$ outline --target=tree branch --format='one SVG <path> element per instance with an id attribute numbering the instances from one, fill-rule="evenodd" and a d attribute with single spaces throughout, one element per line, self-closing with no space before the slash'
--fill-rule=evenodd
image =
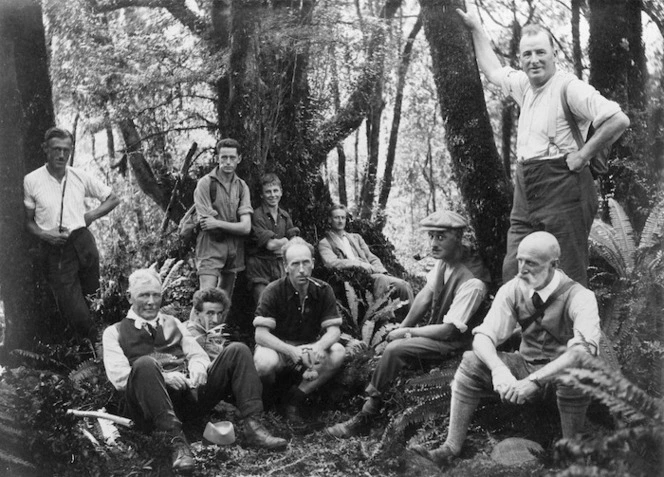
<path id="1" fill-rule="evenodd" d="M 208 38 L 211 25 L 202 17 L 198 15 L 187 7 L 185 0 L 90 0 L 94 10 L 99 13 L 109 12 L 125 8 L 135 8 L 139 7 L 148 8 L 164 8 L 176 19 L 192 32 L 199 37 Z"/>

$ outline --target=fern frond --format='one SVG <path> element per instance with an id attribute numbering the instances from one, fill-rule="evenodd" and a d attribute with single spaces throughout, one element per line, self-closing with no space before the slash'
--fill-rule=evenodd
<path id="1" fill-rule="evenodd" d="M 344 282 L 344 286 L 348 305 L 348 309 L 353 322 L 357 326 L 359 326 L 358 319 L 359 321 L 359 300 L 357 294 L 352 286 L 348 282 Z"/>
<path id="2" fill-rule="evenodd" d="M 639 245 L 639 249 L 649 249 L 655 246 L 664 236 L 664 200 L 658 203 L 651 211 L 647 219 L 641 234 L 641 237 Z"/>
<path id="3" fill-rule="evenodd" d="M 91 378 L 99 376 L 104 373 L 100 363 L 93 359 L 89 359 L 82 363 L 75 369 L 69 373 L 69 378 L 75 386 L 79 386 L 85 381 Z"/>
<path id="4" fill-rule="evenodd" d="M 620 204 L 612 198 L 608 199 L 610 217 L 613 228 L 616 234 L 616 239 L 622 256 L 625 261 L 628 273 L 633 270 L 634 262 L 634 255 L 636 247 L 633 229 L 631 224 L 629 218 Z"/>
<path id="5" fill-rule="evenodd" d="M 591 248 L 613 268 L 620 277 L 627 277 L 627 267 L 618 245 L 615 231 L 612 227 L 599 219 L 594 219 L 589 236 L 589 241 Z"/>
<path id="6" fill-rule="evenodd" d="M 19 349 L 15 349 L 10 352 L 11 355 L 30 360 L 34 362 L 39 365 L 45 365 L 49 364 L 58 366 L 62 365 L 59 362 L 43 354 L 38 353 L 26 350 Z"/>
<path id="7" fill-rule="evenodd" d="M 184 260 L 179 260 L 171 267 L 164 279 L 162 279 L 162 286 L 164 290 L 174 286 L 174 282 L 176 279 L 178 273 L 184 264 Z M 175 260 L 173 259 L 168 259 L 167 262 L 170 260 Z"/>
<path id="8" fill-rule="evenodd" d="M 365 320 L 361 332 L 361 336 L 362 340 L 365 344 L 370 345 L 373 336 L 376 323 L 372 320 Z"/>
<path id="9" fill-rule="evenodd" d="M 0 449 L 0 462 L 4 462 L 11 465 L 15 465 L 31 469 L 37 469 L 33 464 L 22 459 L 16 456 L 6 452 L 2 449 Z"/>
<path id="10" fill-rule="evenodd" d="M 610 369 L 598 359 L 589 357 L 592 362 L 591 369 L 576 368 L 567 370 L 565 374 L 559 377 L 560 381 L 583 391 L 603 402 L 615 416 L 632 425 L 649 421 L 649 425 L 664 425 L 664 403 L 654 399 L 634 384 L 625 378 L 620 373 Z"/>
<path id="11" fill-rule="evenodd" d="M 163 284 L 168 273 L 176 259 L 174 258 L 167 258 L 162 265 L 159 270 L 159 277 Z"/>

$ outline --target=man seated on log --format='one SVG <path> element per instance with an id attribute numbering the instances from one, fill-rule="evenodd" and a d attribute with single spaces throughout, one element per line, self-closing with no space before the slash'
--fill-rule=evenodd
<path id="1" fill-rule="evenodd" d="M 470 254 L 462 243 L 463 230 L 467 225 L 467 221 L 457 213 L 449 211 L 438 211 L 420 221 L 421 229 L 429 234 L 431 254 L 438 261 L 428 275 L 425 287 L 418 293 L 408 314 L 399 326 L 386 336 L 389 342 L 381 357 L 366 389 L 368 397 L 361 411 L 350 419 L 326 429 L 327 433 L 337 438 L 346 438 L 368 430 L 370 423 L 381 408 L 383 395 L 406 364 L 423 360 L 443 360 L 453 353 L 470 345 L 470 328 L 487 292 L 488 272 L 479 259 Z M 429 317 L 426 325 L 416 326 L 423 318 Z"/>
<path id="2" fill-rule="evenodd" d="M 279 206 L 282 195 L 282 185 L 278 176 L 273 173 L 266 173 L 261 178 L 261 205 L 255 209 L 252 219 L 251 235 L 247 245 L 247 259 L 246 268 L 247 280 L 254 299 L 254 304 L 258 303 L 261 293 L 269 283 L 283 277 L 285 273 L 282 263 L 281 250 L 289 239 L 299 234 L 299 229 L 295 227 L 289 214 Z"/>
<path id="3" fill-rule="evenodd" d="M 335 269 L 360 268 L 367 271 L 373 279 L 373 294 L 375 298 L 383 296 L 392 286 L 400 300 L 410 306 L 413 299 L 413 292 L 411 287 L 406 281 L 389 275 L 379 258 L 371 252 L 365 241 L 359 234 L 346 232 L 347 217 L 347 208 L 340 204 L 335 204 L 329 209 L 328 220 L 330 227 L 325 236 L 318 244 L 318 248 L 324 267 Z"/>
<path id="4" fill-rule="evenodd" d="M 472 350 L 465 353 L 453 381 L 448 435 L 443 445 L 432 452 L 420 447 L 413 449 L 441 466 L 460 453 L 474 412 L 481 397 L 498 394 L 503 402 L 519 404 L 542 398 L 551 387 L 555 388 L 563 437 L 570 438 L 583 429 L 589 397 L 571 387 L 555 384 L 554 378 L 566 369 L 580 366 L 583 353 L 597 354 L 600 332 L 598 310 L 594 293 L 571 279 L 559 269 L 560 245 L 551 233 L 539 231 L 526 236 L 519 245 L 517 252 L 519 274 L 500 288 L 483 323 L 473 331 L 474 337 Z M 522 339 L 519 351 L 514 353 L 498 352 L 495 348 L 509 338 L 519 325 L 522 330 Z"/>
<path id="5" fill-rule="evenodd" d="M 256 348 L 254 355 L 254 362 L 259 374 L 266 384 L 271 385 L 275 382 L 276 374 L 287 369 L 308 368 L 300 384 L 291 386 L 286 397 L 285 416 L 291 427 L 300 428 L 307 426 L 299 411 L 306 397 L 340 371 L 344 360 L 345 348 L 338 342 L 342 320 L 336 305 L 336 300 L 331 287 L 323 281 L 311 277 L 314 265 L 314 247 L 299 237 L 294 237 L 282 249 L 287 276 L 270 283 L 261 295 L 254 319 Z"/>
<path id="6" fill-rule="evenodd" d="M 261 381 L 253 365 L 251 353 L 246 345 L 239 343 L 228 343 L 212 363 L 205 352 L 178 318 L 160 313 L 162 287 L 158 275 L 150 269 L 140 269 L 130 275 L 128 296 L 131 307 L 123 321 L 106 328 L 103 335 L 103 359 L 107 376 L 117 390 L 124 391 L 130 414 L 139 427 L 163 432 L 170 437 L 173 446 L 172 467 L 174 471 L 190 471 L 195 465 L 190 447 L 182 431 L 182 423 L 175 411 L 176 406 L 181 412 L 188 406 L 200 411 L 209 410 L 221 400 L 231 396 L 235 398 L 243 423 L 244 436 L 248 444 L 271 449 L 283 449 L 288 445 L 284 439 L 273 437 L 258 420 L 263 410 Z"/>

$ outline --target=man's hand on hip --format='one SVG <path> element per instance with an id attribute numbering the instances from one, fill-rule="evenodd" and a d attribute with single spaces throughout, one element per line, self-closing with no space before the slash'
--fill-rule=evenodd
<path id="1" fill-rule="evenodd" d="M 186 376 L 182 373 L 177 371 L 171 372 L 163 372 L 164 379 L 166 386 L 172 389 L 179 390 L 184 390 L 188 388 L 188 384 Z"/>
<path id="2" fill-rule="evenodd" d="M 575 151 L 567 154 L 566 161 L 568 168 L 573 172 L 579 172 L 585 167 L 588 162 L 580 153 L 579 151 Z"/>

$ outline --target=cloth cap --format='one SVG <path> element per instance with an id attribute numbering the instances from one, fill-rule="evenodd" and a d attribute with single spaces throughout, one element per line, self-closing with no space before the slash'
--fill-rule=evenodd
<path id="1" fill-rule="evenodd" d="M 423 231 L 436 231 L 448 229 L 453 229 L 464 228 L 468 226 L 468 221 L 459 214 L 455 212 L 447 210 L 442 210 L 433 213 L 420 221 L 420 226 Z"/>

